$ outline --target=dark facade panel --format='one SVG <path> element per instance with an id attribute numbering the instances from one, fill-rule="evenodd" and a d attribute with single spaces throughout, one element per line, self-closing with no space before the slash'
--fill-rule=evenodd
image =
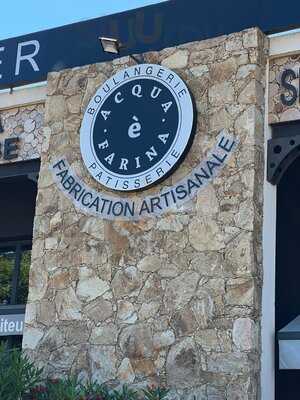
<path id="1" fill-rule="evenodd" d="M 11 87 L 38 81 L 45 80 L 48 72 L 110 60 L 116 56 L 104 53 L 99 44 L 98 36 L 106 36 L 119 38 L 125 47 L 122 51 L 122 55 L 137 53 L 160 49 L 192 41 L 201 40 L 239 31 L 251 27 L 258 27 L 266 32 L 274 32 L 300 26 L 300 2 L 292 0 L 284 7 L 276 2 L 269 0 L 253 0 L 249 2 L 239 2 L 235 0 L 222 1 L 176 0 L 171 0 L 166 2 L 113 15 L 107 16 L 6 40 L 0 41 L 0 88 Z"/>
<path id="2" fill-rule="evenodd" d="M 25 162 L 0 166 L 0 215 L 1 219 L 0 230 L 0 240 L 14 240 L 22 238 L 31 239 L 32 235 L 37 191 L 37 186 L 36 179 L 38 171 L 37 167 L 40 163 L 38 162 Z"/>

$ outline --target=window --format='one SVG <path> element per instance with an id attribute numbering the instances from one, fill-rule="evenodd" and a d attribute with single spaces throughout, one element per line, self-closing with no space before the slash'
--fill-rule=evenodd
<path id="1" fill-rule="evenodd" d="M 25 304 L 27 300 L 28 290 L 28 283 L 31 253 L 31 241 L 18 241 L 20 242 L 6 243 L 0 243 L 0 305 L 16 305 Z"/>
<path id="2" fill-rule="evenodd" d="M 0 278 L 0 315 L 3 319 L 12 318 L 17 315 L 21 315 L 25 313 L 25 306 L 27 301 L 29 274 L 31 259 L 32 236 L 37 190 L 37 176 L 39 169 L 39 161 L 32 161 L 28 162 L 19 162 L 11 164 L 0 165 Z M 0 332 L 0 343 L 4 340 L 8 342 L 9 346 L 21 346 L 22 336 L 16 331 L 15 333 L 7 333 L 11 336 L 6 336 L 7 329 Z"/>

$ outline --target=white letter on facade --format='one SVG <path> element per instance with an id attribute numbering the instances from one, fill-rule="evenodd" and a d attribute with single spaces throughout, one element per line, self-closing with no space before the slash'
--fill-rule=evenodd
<path id="1" fill-rule="evenodd" d="M 151 97 L 154 99 L 158 97 L 162 90 L 163 89 L 157 88 L 159 87 L 154 86 L 151 92 Z"/>
<path id="2" fill-rule="evenodd" d="M 133 86 L 132 91 L 132 95 L 133 95 L 140 98 L 141 96 L 142 98 L 142 89 L 141 85 L 137 84 Z"/>
<path id="3" fill-rule="evenodd" d="M 40 49 L 40 45 L 38 41 L 36 40 L 30 40 L 32 41 L 22 42 L 18 44 L 17 55 L 16 63 L 15 76 L 19 75 L 20 71 L 20 67 L 21 61 L 28 61 L 31 65 L 34 71 L 39 71 L 39 68 L 36 62 L 33 57 L 35 57 L 38 53 Z M 35 48 L 33 52 L 29 54 L 25 55 L 22 55 L 22 48 L 26 46 L 34 46 Z"/>
<path id="4" fill-rule="evenodd" d="M 121 97 L 122 93 L 120 92 L 118 92 L 115 96 L 115 101 L 116 103 L 120 103 L 124 101 L 124 98 Z"/>
<path id="5" fill-rule="evenodd" d="M 128 159 L 125 158 L 121 158 L 121 161 L 119 169 L 122 170 L 127 170 Z"/>
<path id="6" fill-rule="evenodd" d="M 105 141 L 99 144 L 98 143 L 98 148 L 101 149 L 105 149 L 109 147 L 109 144 L 107 138 Z"/>
<path id="7" fill-rule="evenodd" d="M 154 157 L 156 157 L 158 155 L 153 145 L 148 152 L 147 150 L 145 153 L 145 155 L 148 157 L 149 161 L 152 161 Z"/>

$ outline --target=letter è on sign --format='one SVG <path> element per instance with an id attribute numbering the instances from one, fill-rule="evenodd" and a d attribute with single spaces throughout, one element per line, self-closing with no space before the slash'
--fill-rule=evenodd
<path id="1" fill-rule="evenodd" d="M 128 128 L 128 137 L 132 139 L 138 138 L 142 133 L 142 126 L 137 116 L 133 114 L 132 119 L 133 121 Z M 151 146 L 143 155 L 148 158 L 148 160 L 152 162 L 158 155 L 155 146 Z M 137 84 L 132 87 L 131 92 L 132 96 L 143 97 L 141 85 Z M 122 158 L 118 161 L 119 163 L 119 170 L 128 170 L 128 164 L 131 162 L 127 158 Z M 151 89 L 150 97 L 154 99 L 158 97 L 162 90 L 156 86 L 153 86 L 152 91 Z M 141 155 L 133 158 L 131 161 L 135 166 L 136 170 L 137 169 L 141 168 Z M 115 103 L 119 104 L 123 102 L 124 98 L 121 91 L 118 91 L 114 97 Z M 116 153 L 112 152 L 103 159 L 110 165 L 114 162 Z M 157 136 L 160 141 L 164 144 L 166 144 L 169 136 L 169 132 L 164 134 L 158 134 Z M 101 150 L 109 149 L 109 142 L 106 138 L 104 141 L 98 144 L 98 148 Z M 106 122 L 111 115 L 111 110 L 101 110 L 100 112 L 104 120 Z M 173 103 L 172 101 L 168 101 L 170 102 L 160 104 L 163 109 L 164 113 L 168 112 Z"/>

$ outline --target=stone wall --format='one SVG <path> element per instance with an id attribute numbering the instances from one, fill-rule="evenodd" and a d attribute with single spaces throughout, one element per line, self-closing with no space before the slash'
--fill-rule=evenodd
<path id="1" fill-rule="evenodd" d="M 18 149 L 16 152 L 19 156 L 11 160 L 6 160 L 0 157 L 0 164 L 11 162 L 22 161 L 39 158 L 40 157 L 43 141 L 44 110 L 44 105 L 43 103 L 37 104 L 1 110 L 0 113 L 1 122 L 4 132 L 0 134 L 0 142 L 3 147 L 4 140 L 8 138 L 19 138 Z M 4 148 L 0 148 L 1 153 Z"/>
<path id="2" fill-rule="evenodd" d="M 48 78 L 48 90 L 45 119 L 45 143 L 43 151 L 35 222 L 29 297 L 23 345 L 30 357 L 45 367 L 45 371 L 53 376 L 71 373 L 115 385 L 124 382 L 137 386 L 158 382 L 171 386 L 170 399 L 231 399 L 257 399 L 259 391 L 260 352 L 261 242 L 263 170 L 264 55 L 265 38 L 257 29 L 246 31 L 201 42 L 191 43 L 145 55 L 146 62 L 157 63 L 175 70 L 187 83 L 195 98 L 198 113 L 196 138 L 185 160 L 174 174 L 159 185 L 138 194 L 143 197 L 174 183 L 191 171 L 214 144 L 221 129 L 226 128 L 239 139 L 239 145 L 230 162 L 216 179 L 183 207 L 158 218 L 131 222 L 107 221 L 83 214 L 59 191 L 49 172 L 49 163 L 59 156 L 65 154 L 74 171 L 91 187 L 100 189 L 84 167 L 79 150 L 79 130 L 85 107 L 98 86 L 118 70 L 133 63 L 127 58 L 50 74 Z"/>

